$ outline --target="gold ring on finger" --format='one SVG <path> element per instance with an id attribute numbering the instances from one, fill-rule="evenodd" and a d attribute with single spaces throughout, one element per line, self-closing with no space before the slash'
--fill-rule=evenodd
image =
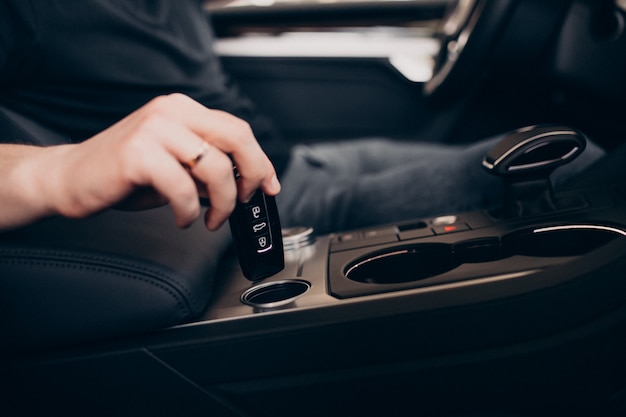
<path id="1" fill-rule="evenodd" d="M 193 169 L 206 155 L 209 151 L 211 146 L 207 143 L 203 141 L 196 152 L 193 157 L 186 162 L 184 163 L 189 169 Z"/>

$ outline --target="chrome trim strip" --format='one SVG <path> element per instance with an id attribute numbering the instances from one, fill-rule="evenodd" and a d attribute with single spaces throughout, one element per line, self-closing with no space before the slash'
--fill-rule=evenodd
<path id="1" fill-rule="evenodd" d="M 254 285 L 243 292 L 239 300 L 244 304 L 257 308 L 266 309 L 270 309 L 286 305 L 291 303 L 306 293 L 313 285 L 309 282 L 304 280 L 294 279 L 286 279 L 288 280 L 283 280 L 263 283 Z M 281 285 L 292 285 L 294 284 L 307 287 L 305 289 L 296 295 L 284 299 L 266 303 L 255 303 L 249 300 L 249 296 L 257 291 L 272 287 L 277 287 Z"/>
<path id="2" fill-rule="evenodd" d="M 540 139 L 544 137 L 555 135 L 567 135 L 576 136 L 578 133 L 572 130 L 567 131 L 563 130 L 564 131 L 559 131 L 545 132 L 531 137 L 519 143 L 511 148 L 495 161 L 494 160 L 493 166 L 499 165 L 503 159 L 507 158 L 510 154 L 516 151 L 523 146 L 532 141 Z"/>
<path id="3" fill-rule="evenodd" d="M 554 159 L 547 161 L 533 163 L 511 166 L 509 166 L 508 171 L 512 172 L 515 171 L 523 170 L 531 168 L 535 168 L 543 166 L 548 165 L 557 161 L 567 160 L 579 150 L 579 147 L 575 147 L 571 151 L 559 158 Z"/>
<path id="4" fill-rule="evenodd" d="M 564 226 L 554 226 L 541 228 L 533 230 L 533 233 L 541 233 L 554 231 L 569 230 L 574 230 L 587 229 L 607 231 L 619 234 L 626 237 L 626 231 L 614 227 L 597 225 L 566 225 Z"/>
<path id="5" fill-rule="evenodd" d="M 349 277 L 350 273 L 354 270 L 370 262 L 388 257 L 409 253 L 409 250 L 401 250 L 399 251 L 390 252 L 368 258 L 362 261 L 355 264 L 347 270 L 344 274 L 347 277 Z"/>

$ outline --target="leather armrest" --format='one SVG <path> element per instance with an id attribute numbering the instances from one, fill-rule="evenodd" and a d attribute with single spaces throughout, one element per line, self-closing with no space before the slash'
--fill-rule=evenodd
<path id="1" fill-rule="evenodd" d="M 169 206 L 153 210 L 136 212 L 108 211 L 87 219 L 76 220 L 59 218 L 49 219 L 15 231 L 0 234 L 0 352 L 17 352 L 46 349 L 117 338 L 183 323 L 195 317 L 205 309 L 211 294 L 211 287 L 220 259 L 230 244 L 230 234 L 226 227 L 215 233 L 208 232 L 200 220 L 189 229 L 181 230 L 176 227 Z M 0 140 L 4 142 L 47 146 L 70 143 L 66 136 L 4 106 L 0 106 Z"/>
<path id="2" fill-rule="evenodd" d="M 0 325 L 3 329 L 0 350 L 11 352 L 52 348 L 121 337 L 184 323 L 201 313 L 207 305 L 219 260 L 230 245 L 228 227 L 212 234 L 199 220 L 189 229 L 181 230 L 176 227 L 169 206 L 157 209 L 137 212 L 108 211 L 88 219 L 77 220 L 54 218 L 17 230 L 0 234 Z"/>

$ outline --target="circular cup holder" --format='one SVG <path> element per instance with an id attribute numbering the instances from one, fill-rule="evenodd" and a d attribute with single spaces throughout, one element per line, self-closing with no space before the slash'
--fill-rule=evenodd
<path id="1" fill-rule="evenodd" d="M 503 237 L 502 244 L 510 254 L 538 257 L 566 257 L 583 255 L 604 245 L 621 236 L 626 236 L 626 231 L 612 227 L 597 225 L 564 225 L 539 228 L 533 228 L 511 233 Z"/>
<path id="2" fill-rule="evenodd" d="M 487 237 L 477 239 L 469 240 L 458 243 L 453 246 L 453 251 L 457 260 L 461 263 L 481 263 L 495 261 L 507 258 L 511 255 L 501 243 L 499 237 Z"/>
<path id="3" fill-rule="evenodd" d="M 345 277 L 353 281 L 369 284 L 396 284 L 414 282 L 446 273 L 464 264 L 476 264 L 501 261 L 513 256 L 522 256 L 540 258 L 581 256 L 601 247 L 617 238 L 626 236 L 626 231 L 614 227 L 599 225 L 563 225 L 528 228 L 509 233 L 501 238 L 497 236 L 474 239 L 451 244 L 435 243 L 425 243 L 395 247 L 368 254 L 351 262 L 344 270 Z"/>
<path id="4" fill-rule="evenodd" d="M 449 245 L 441 244 L 419 244 L 410 246 L 395 248 L 389 252 L 382 252 L 371 254 L 354 262 L 345 269 L 344 273 L 347 278 L 359 282 L 375 284 L 390 284 L 411 282 L 435 276 L 456 268 L 460 264 L 454 257 Z"/>
<path id="5" fill-rule="evenodd" d="M 255 285 L 244 292 L 241 296 L 241 302 L 254 307 L 264 309 L 268 309 L 280 307 L 291 303 L 304 294 L 310 289 L 311 285 L 309 282 L 302 280 L 280 280 L 282 281 L 269 282 L 261 284 Z"/>

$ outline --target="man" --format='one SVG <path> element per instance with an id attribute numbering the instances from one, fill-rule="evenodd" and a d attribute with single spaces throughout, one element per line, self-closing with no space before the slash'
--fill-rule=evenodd
<path id="1" fill-rule="evenodd" d="M 84 216 L 127 199 L 135 190 L 147 187 L 157 190 L 152 204 L 169 200 L 180 225 L 186 225 L 198 214 L 197 197 L 207 195 L 211 202 L 206 224 L 211 230 L 220 226 L 234 206 L 236 186 L 242 201 L 258 185 L 267 193 L 274 196 L 280 189 L 273 166 L 255 142 L 256 137 L 281 175 L 283 190 L 278 200 L 282 223 L 286 226 L 304 225 L 315 227 L 319 234 L 453 211 L 470 210 L 498 203 L 497 180 L 480 170 L 479 161 L 498 138 L 465 147 L 373 140 L 324 144 L 296 148 L 291 152 L 276 136 L 270 125 L 227 79 L 212 48 L 213 35 L 200 0 L 159 1 L 141 0 L 7 0 L 0 4 L 0 104 L 68 136 L 73 144 L 52 149 L 0 148 L 3 158 L 1 178 L 39 178 L 39 184 L 4 185 L 0 190 L 5 202 L 0 227 L 19 225 L 50 214 Z M 599 158 L 603 152 L 592 144 L 581 158 L 561 170 L 561 178 L 567 178 Z M 229 175 L 229 158 L 233 158 L 243 178 L 237 185 Z M 53 200 L 35 210 L 37 197 Z M 26 197 L 20 189 L 37 189 Z M 48 167 L 49 177 L 35 167 Z M 23 161 L 36 155 L 35 162 Z"/>

